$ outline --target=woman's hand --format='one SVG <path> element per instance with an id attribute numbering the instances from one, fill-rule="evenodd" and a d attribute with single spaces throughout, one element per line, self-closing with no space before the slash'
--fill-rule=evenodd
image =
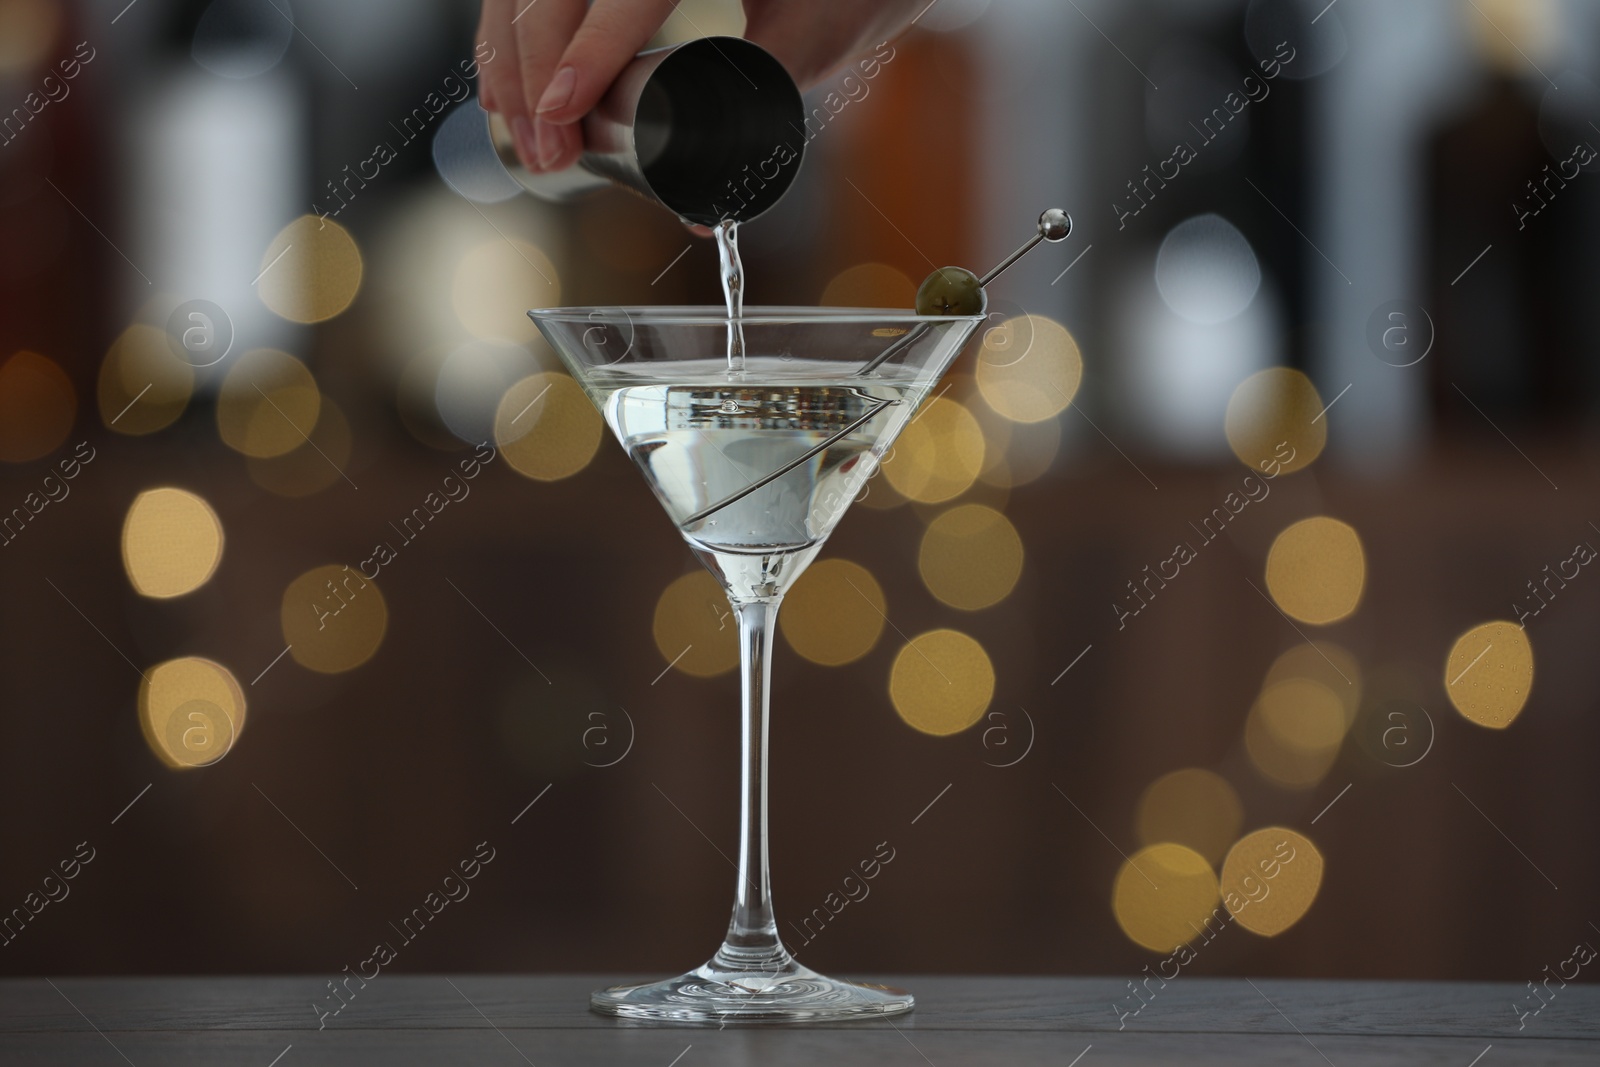
<path id="1" fill-rule="evenodd" d="M 579 120 L 593 108 L 621 70 L 656 33 L 676 6 L 675 0 L 561 0 L 484 0 L 478 34 L 479 43 L 491 46 L 495 58 L 481 66 L 479 96 L 483 108 L 501 113 L 511 127 L 522 163 L 532 172 L 563 170 L 575 162 L 583 149 Z M 847 59 L 899 33 L 928 5 L 926 0 L 745 0 L 747 38 L 778 57 L 803 89 L 815 84 Z"/>

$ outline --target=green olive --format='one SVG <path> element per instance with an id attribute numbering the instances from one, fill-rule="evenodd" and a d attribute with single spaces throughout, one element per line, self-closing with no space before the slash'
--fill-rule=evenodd
<path id="1" fill-rule="evenodd" d="M 986 309 L 986 295 L 976 275 L 964 268 L 951 266 L 936 269 L 923 282 L 917 294 L 916 310 L 919 315 L 944 316 L 980 315 Z"/>

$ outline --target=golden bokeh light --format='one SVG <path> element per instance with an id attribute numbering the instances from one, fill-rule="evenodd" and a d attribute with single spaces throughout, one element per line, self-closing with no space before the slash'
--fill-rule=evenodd
<path id="1" fill-rule="evenodd" d="M 475 337 L 486 340 L 528 341 L 540 336 L 525 312 L 531 308 L 559 306 L 561 289 L 557 269 L 544 251 L 524 240 L 495 238 L 469 251 L 457 266 L 452 283 L 452 304 L 461 324 Z"/>
<path id="2" fill-rule="evenodd" d="M 605 423 L 583 391 L 569 375 L 551 372 L 530 375 L 514 384 L 500 400 L 495 419 L 495 437 L 502 454 L 514 471 L 536 481 L 556 481 L 577 474 L 591 462 L 605 434 Z"/>
<path id="3" fill-rule="evenodd" d="M 228 753 L 245 725 L 246 702 L 242 687 L 226 668 L 201 657 L 184 657 L 159 664 L 146 671 L 139 688 L 138 704 L 141 727 L 150 749 L 170 767 L 196 767 L 215 763 Z"/>
<path id="4" fill-rule="evenodd" d="M 386 603 L 376 584 L 363 576 L 356 567 L 329 564 L 311 569 L 293 580 L 284 592 L 280 614 L 282 635 L 294 659 L 306 668 L 320 673 L 331 674 L 352 670 L 368 661 L 377 651 L 387 631 L 388 613 Z"/>
<path id="5" fill-rule="evenodd" d="M 1324 778 L 1339 755 L 1347 724 L 1343 705 L 1338 696 L 1322 684 L 1305 678 L 1294 678 L 1268 686 L 1255 701 L 1246 720 L 1244 735 L 1245 750 L 1251 763 L 1266 779 L 1282 788 L 1300 790 L 1311 788 Z"/>
<path id="6" fill-rule="evenodd" d="M 53 360 L 30 351 L 19 351 L 0 365 L 0 461 L 25 462 L 46 456 L 62 444 L 72 429 L 77 407 L 76 393 L 68 376 Z"/>
<path id="7" fill-rule="evenodd" d="M 1339 748 L 1348 726 L 1344 704 L 1334 691 L 1320 682 L 1305 677 L 1294 677 L 1265 687 L 1256 702 L 1256 712 L 1275 741 L 1296 751 L 1319 752 Z"/>
<path id="8" fill-rule="evenodd" d="M 1054 418 L 1032 423 L 1015 423 L 992 412 L 984 405 L 980 405 L 977 412 L 987 443 L 985 466 L 980 475 L 980 481 L 995 488 L 1012 489 L 1032 483 L 1049 472 L 1057 458 L 1062 440 L 1060 420 Z"/>
<path id="9" fill-rule="evenodd" d="M 937 736 L 953 735 L 977 723 L 989 706 L 994 693 L 995 677 L 992 662 L 980 643 L 968 635 L 946 628 L 918 635 L 901 648 L 891 668 L 889 691 L 892 703 L 903 721 L 918 731 Z"/>
<path id="10" fill-rule="evenodd" d="M 1360 664 L 1350 652 L 1333 642 L 1320 640 L 1313 644 L 1308 643 L 1295 646 L 1281 654 L 1268 670 L 1262 687 L 1264 691 L 1276 684 L 1294 679 L 1308 679 L 1324 686 L 1338 697 L 1343 708 L 1346 729 L 1353 725 L 1360 707 L 1363 688 L 1363 677 Z"/>
<path id="11" fill-rule="evenodd" d="M 1167 842 L 1185 846 L 1200 854 L 1211 865 L 1219 863 L 1242 827 L 1243 807 L 1238 794 L 1229 782 L 1214 772 L 1200 768 L 1184 768 L 1160 777 L 1146 788 L 1137 806 L 1136 831 L 1142 846 Z"/>
<path id="12" fill-rule="evenodd" d="M 310 496 L 341 482 L 351 454 L 353 437 L 348 420 L 332 399 L 325 396 L 321 398 L 316 423 L 307 442 L 283 454 L 270 457 L 247 457 L 247 466 L 252 480 L 260 487 L 281 496 L 292 498 Z"/>
<path id="13" fill-rule="evenodd" d="M 1325 516 L 1316 516 L 1291 524 L 1276 537 L 1267 556 L 1265 578 L 1268 590 L 1281 611 L 1299 621 L 1319 625 L 1336 622 L 1351 615 L 1358 607 L 1365 584 L 1366 563 L 1361 540 L 1353 526 Z"/>
<path id="14" fill-rule="evenodd" d="M 1303 372 L 1276 366 L 1249 376 L 1236 387 L 1226 408 L 1225 432 L 1233 452 L 1250 470 L 1278 475 L 1303 469 L 1316 460 L 1326 446 L 1327 420 L 1321 416 L 1324 406 L 1316 387 Z"/>
<path id="15" fill-rule="evenodd" d="M 823 292 L 819 302 L 823 307 L 856 307 L 910 310 L 915 307 L 917 286 L 906 274 L 896 268 L 883 263 L 869 262 L 846 269 L 829 281 Z"/>
<path id="16" fill-rule="evenodd" d="M 652 47 L 681 43 L 709 36 L 726 36 L 743 37 L 747 20 L 742 5 L 736 0 L 680 0 L 650 43 Z"/>
<path id="17" fill-rule="evenodd" d="M 216 409 L 220 436 L 226 444 L 245 455 L 266 458 L 284 455 L 304 445 L 318 422 L 322 398 L 311 372 L 295 357 L 274 349 L 256 349 L 239 356 L 223 381 Z"/>
<path id="18" fill-rule="evenodd" d="M 336 222 L 313 215 L 303 215 L 281 230 L 265 251 L 258 269 L 262 272 L 255 286 L 265 306 L 289 321 L 308 325 L 333 318 L 348 308 L 359 292 L 364 270 L 361 252 L 349 232 Z"/>
<path id="19" fill-rule="evenodd" d="M 127 328 L 112 344 L 101 366 L 97 387 L 97 403 L 102 420 L 110 430 L 127 435 L 143 435 L 156 432 L 172 424 L 185 410 L 193 391 L 194 367 L 174 354 L 165 331 L 143 323 L 135 323 Z"/>
<path id="20" fill-rule="evenodd" d="M 184 595 L 202 586 L 214 574 L 222 556 L 224 537 L 221 523 L 210 505 L 199 496 L 178 488 L 165 487 L 142 491 L 130 506 L 123 524 L 121 544 L 125 570 L 136 591 L 147 597 L 164 599 Z"/>
<path id="21" fill-rule="evenodd" d="M 1309 911 L 1318 893 L 1323 878 L 1324 860 L 1318 849 L 1305 836 L 1283 827 L 1268 827 L 1246 834 L 1228 852 L 1221 869 L 1220 884 L 1224 904 L 1240 926 L 1264 937 L 1277 936 L 1293 926 Z"/>
<path id="22" fill-rule="evenodd" d="M 1474 0 L 1458 6 L 1467 23 L 1470 41 L 1491 67 L 1505 76 L 1522 77 L 1538 70 L 1536 64 L 1556 58 L 1563 40 L 1563 29 L 1566 19 L 1555 0 Z"/>
<path id="23" fill-rule="evenodd" d="M 54 0 L 0 0 L 0 75 L 23 77 L 47 62 L 66 9 Z"/>
<path id="24" fill-rule="evenodd" d="M 860 659 L 874 648 L 886 625 L 887 605 L 880 585 L 866 568 L 840 557 L 813 562 L 785 596 L 778 626 L 793 649 L 804 659 L 826 666 L 839 666 Z"/>
<path id="25" fill-rule="evenodd" d="M 675 669 L 696 677 L 715 677 L 739 666 L 738 622 L 723 590 L 707 571 L 697 569 L 671 582 L 658 599 L 653 620 L 653 635 L 658 649 L 666 662 Z"/>
<path id="26" fill-rule="evenodd" d="M 1493 621 L 1473 627 L 1456 640 L 1447 659 L 1444 678 L 1449 700 L 1463 717 L 1481 726 L 1504 730 L 1520 714 L 1529 696 L 1534 674 L 1532 647 L 1523 628 L 1507 621 Z"/>
<path id="27" fill-rule="evenodd" d="M 983 467 L 986 447 L 982 430 L 974 416 L 961 404 L 945 397 L 937 397 L 923 407 L 901 434 L 882 466 L 883 475 L 901 496 L 923 503 L 939 503 L 958 497 L 972 486 Z"/>
<path id="28" fill-rule="evenodd" d="M 1209 862 L 1195 850 L 1175 843 L 1158 843 L 1141 849 L 1122 863 L 1113 885 L 1112 906 L 1117 922 L 1127 936 L 1142 947 L 1160 953 L 1169 953 L 1201 935 L 1219 903 L 1218 881 Z"/>
<path id="29" fill-rule="evenodd" d="M 1003 513 L 984 505 L 970 504 L 954 507 L 935 518 L 923 535 L 918 560 L 919 573 L 930 592 L 944 604 L 958 609 L 972 611 L 990 607 L 1010 595 L 1021 574 L 1025 553 L 1019 533 Z"/>
<path id="30" fill-rule="evenodd" d="M 1000 326 L 984 331 L 976 372 L 977 385 L 984 400 L 994 412 L 1017 423 L 1033 423 L 1056 417 L 1070 405 L 1082 381 L 1083 364 L 1079 346 L 1067 328 L 1045 316 L 1029 314 L 1005 320 Z"/>
<path id="31" fill-rule="evenodd" d="M 1007 451 L 1013 438 L 1013 428 L 1029 424 L 1014 423 L 996 413 L 985 404 L 976 402 L 968 408 L 977 420 L 985 437 L 985 455 L 984 464 L 979 476 L 979 481 L 1007 489 L 1010 476 L 1007 461 Z M 951 374 L 951 381 L 965 383 L 960 376 Z M 1049 420 L 1037 425 L 1046 426 L 1054 424 L 1057 420 Z M 960 394 L 953 386 L 950 392 Z"/>

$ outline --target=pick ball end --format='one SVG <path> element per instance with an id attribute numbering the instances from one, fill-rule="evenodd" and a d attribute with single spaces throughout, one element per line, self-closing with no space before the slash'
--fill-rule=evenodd
<path id="1" fill-rule="evenodd" d="M 1051 208 L 1041 214 L 1038 225 L 1040 234 L 1048 241 L 1055 242 L 1063 240 L 1071 233 L 1073 226 L 1071 218 L 1064 210 L 1057 208 Z"/>

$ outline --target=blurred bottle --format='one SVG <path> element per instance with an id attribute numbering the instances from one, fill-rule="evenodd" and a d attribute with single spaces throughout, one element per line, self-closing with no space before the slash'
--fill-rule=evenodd
<path id="1" fill-rule="evenodd" d="M 1519 24 L 1497 9 L 1497 26 L 1520 40 L 1498 45 L 1496 36 L 1482 34 L 1483 54 L 1491 69 L 1486 85 L 1471 103 L 1439 123 L 1429 139 L 1427 187 L 1429 208 L 1429 279 L 1436 315 L 1437 343 L 1431 361 L 1435 408 L 1440 425 L 1483 429 L 1479 408 L 1497 422 L 1537 423 L 1544 429 L 1575 423 L 1596 403 L 1600 346 L 1595 337 L 1587 289 L 1600 263 L 1594 240 L 1600 229 L 1600 199 L 1592 185 L 1600 161 L 1584 165 L 1585 152 L 1600 148 L 1600 135 L 1582 123 L 1550 122 L 1552 95 L 1573 92 L 1548 85 L 1526 56 L 1540 54 L 1538 40 L 1559 38 L 1560 26 Z M 1543 8 L 1547 18 L 1556 18 L 1555 8 Z"/>
<path id="2" fill-rule="evenodd" d="M 285 347 L 293 341 L 295 328 L 267 310 L 254 287 L 263 267 L 262 255 L 284 223 L 306 210 L 304 194 L 311 130 L 301 72 L 291 48 L 295 29 L 284 15 L 251 4 L 220 0 L 204 3 L 191 1 L 168 8 L 161 33 L 142 64 L 124 78 L 117 95 L 115 124 L 120 196 L 124 198 L 129 257 L 149 278 L 123 273 L 125 296 L 159 327 L 173 308 L 192 299 L 212 302 L 227 317 L 235 354 L 254 347 Z M 196 391 L 214 391 L 232 361 L 197 368 Z"/>

